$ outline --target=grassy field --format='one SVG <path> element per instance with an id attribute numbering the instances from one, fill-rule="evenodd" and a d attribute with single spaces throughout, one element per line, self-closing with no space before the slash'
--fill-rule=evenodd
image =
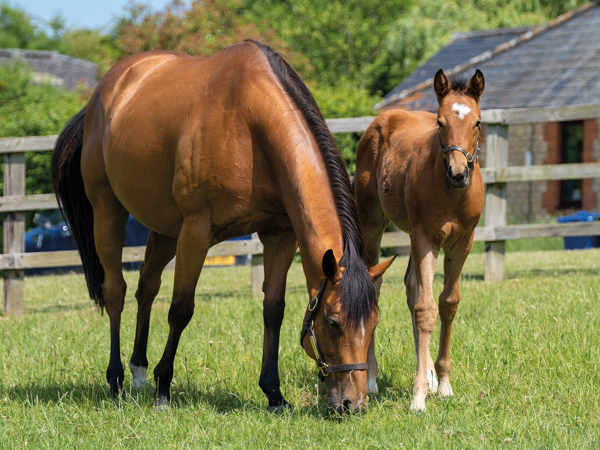
<path id="1" fill-rule="evenodd" d="M 300 264 L 294 263 L 288 279 L 287 309 L 283 327 L 280 356 L 283 393 L 295 411 L 277 417 L 266 412 L 267 402 L 258 385 L 262 337 L 261 300 L 250 298 L 249 267 L 205 269 L 197 291 L 195 316 L 181 339 L 172 389 L 173 408 L 159 413 L 150 408 L 154 384 L 146 390 L 132 392 L 127 371 L 123 396 L 114 400 L 108 395 L 104 374 L 108 360 L 109 329 L 107 316 L 100 316 L 87 298 L 83 279 L 80 274 L 26 279 L 26 313 L 22 318 L 0 318 L 0 448 L 247 448 L 522 448 L 600 448 L 600 311 L 600 250 L 507 253 L 507 280 L 494 285 L 483 283 L 483 254 L 471 255 L 463 273 L 462 298 L 453 333 L 453 386 L 456 397 L 445 402 L 429 397 L 425 414 L 417 416 L 408 412 L 415 364 L 412 335 L 402 279 L 408 259 L 399 257 L 388 272 L 382 289 L 380 325 L 377 330 L 377 348 L 380 364 L 379 394 L 372 396 L 368 413 L 339 421 L 327 419 L 327 399 L 321 395 L 313 362 L 299 349 L 298 335 L 307 298 Z M 154 307 L 149 348 L 151 370 L 158 361 L 167 338 L 167 314 L 174 273 L 166 271 L 162 288 Z M 129 287 L 122 327 L 123 363 L 130 357 L 135 326 L 135 292 L 137 273 L 126 274 Z M 436 292 L 441 291 L 441 264 L 435 279 Z M 437 337 L 432 344 L 432 353 L 437 352 Z"/>

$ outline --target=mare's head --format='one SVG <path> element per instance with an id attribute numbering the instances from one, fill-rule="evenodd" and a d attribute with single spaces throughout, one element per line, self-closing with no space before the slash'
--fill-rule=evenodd
<path id="1" fill-rule="evenodd" d="M 328 389 L 330 407 L 337 413 L 341 414 L 367 408 L 368 404 L 366 363 L 368 349 L 378 322 L 378 310 L 374 284 L 383 274 L 393 260 L 392 258 L 367 270 L 362 261 L 352 261 L 352 255 L 345 254 L 338 265 L 332 250 L 328 250 L 323 257 L 322 267 L 325 278 L 322 291 L 317 302 L 313 299 L 310 303 L 304 322 L 313 327 L 314 335 L 308 330 L 302 337 L 302 345 L 307 354 L 316 361 L 322 378 Z M 316 347 L 311 341 L 316 337 Z"/>
<path id="2" fill-rule="evenodd" d="M 481 71 L 477 70 L 468 83 L 462 80 L 448 80 L 441 68 L 436 74 L 434 80 L 434 88 L 439 105 L 437 122 L 439 129 L 440 142 L 443 149 L 443 156 L 447 169 L 447 176 L 454 187 L 461 189 L 468 187 L 470 180 L 470 172 L 474 167 L 477 157 L 475 153 L 478 146 L 481 124 L 481 119 L 479 103 L 484 90 L 484 77 Z"/>

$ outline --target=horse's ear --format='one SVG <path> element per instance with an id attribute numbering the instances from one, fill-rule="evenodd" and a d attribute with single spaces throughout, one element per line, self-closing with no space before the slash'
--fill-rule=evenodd
<path id="1" fill-rule="evenodd" d="M 341 273 L 333 252 L 332 249 L 328 249 L 324 255 L 322 264 L 322 268 L 324 273 L 328 280 L 334 283 L 337 282 Z"/>
<path id="2" fill-rule="evenodd" d="M 395 259 L 397 255 L 394 255 L 393 257 L 368 269 L 368 272 L 373 282 L 375 282 L 382 277 L 385 272 L 390 266 Z"/>
<path id="3" fill-rule="evenodd" d="M 471 95 L 475 99 L 478 104 L 484 91 L 485 83 L 483 74 L 478 68 L 475 74 L 470 78 L 469 85 L 467 89 L 467 93 Z"/>
<path id="4" fill-rule="evenodd" d="M 443 97 L 449 93 L 450 89 L 450 84 L 447 77 L 444 74 L 442 69 L 439 69 L 436 74 L 434 78 L 434 88 L 437 98 L 439 104 L 441 104 Z"/>

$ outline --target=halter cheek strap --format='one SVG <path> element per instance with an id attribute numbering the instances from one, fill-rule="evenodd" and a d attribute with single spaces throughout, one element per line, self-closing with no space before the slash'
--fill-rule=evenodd
<path id="1" fill-rule="evenodd" d="M 331 373 L 338 372 L 360 370 L 367 370 L 367 363 L 329 365 L 325 362 L 319 349 L 316 336 L 314 330 L 314 321 L 317 311 L 317 306 L 323 295 L 327 282 L 327 278 L 325 278 L 322 283 L 316 296 L 311 299 L 307 308 L 308 312 L 301 331 L 300 342 L 301 347 L 306 334 L 308 334 L 315 356 L 318 369 L 318 373 L 319 379 L 323 382 L 325 377 Z"/>

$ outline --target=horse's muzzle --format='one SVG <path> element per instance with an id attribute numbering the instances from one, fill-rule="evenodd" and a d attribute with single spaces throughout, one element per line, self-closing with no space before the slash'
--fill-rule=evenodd
<path id="1" fill-rule="evenodd" d="M 366 411 L 367 406 L 361 403 L 354 404 L 349 398 L 343 398 L 340 404 L 329 404 L 330 410 L 333 416 L 338 417 L 343 416 L 349 414 L 355 414 L 362 411 Z"/>
<path id="2" fill-rule="evenodd" d="M 467 188 L 470 180 L 469 175 L 469 169 L 466 170 L 462 173 L 456 174 L 452 174 L 452 169 L 451 166 L 448 170 L 447 175 L 452 185 L 456 188 L 462 190 Z"/>

